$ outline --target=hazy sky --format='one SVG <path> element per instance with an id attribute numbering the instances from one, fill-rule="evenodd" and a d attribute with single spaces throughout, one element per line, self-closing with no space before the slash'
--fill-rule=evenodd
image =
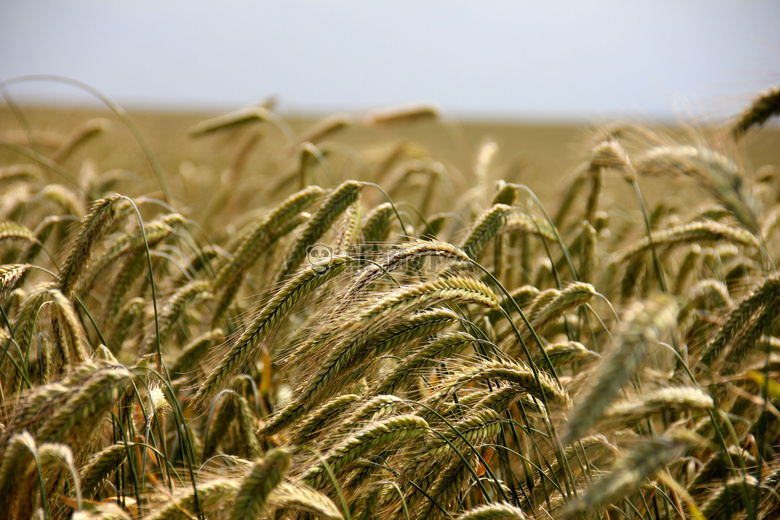
<path id="1" fill-rule="evenodd" d="M 366 0 L 299 1 L 97 0 L 1 0 L 0 11 L 0 80 L 27 74 L 57 74 L 84 81 L 125 106 L 226 109 L 248 105 L 274 93 L 279 96 L 282 111 L 358 110 L 409 102 L 432 102 L 453 116 L 592 118 L 616 115 L 676 117 L 691 115 L 725 116 L 738 109 L 758 91 L 780 82 L 780 2 L 767 0 L 550 1 Z M 55 96 L 78 101 L 87 98 L 70 86 L 25 83 L 10 87 L 14 97 Z"/>

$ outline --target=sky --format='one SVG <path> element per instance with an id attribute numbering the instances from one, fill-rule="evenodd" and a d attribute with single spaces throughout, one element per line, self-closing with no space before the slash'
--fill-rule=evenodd
<path id="1" fill-rule="evenodd" d="M 649 118 L 724 117 L 741 109 L 758 91 L 780 83 L 780 2 L 767 0 L 545 1 L 378 0 L 278 1 L 246 0 L 2 0 L 0 6 L 0 80 L 36 74 L 60 75 L 84 82 L 125 107 L 188 110 L 231 110 L 276 95 L 282 112 L 331 113 L 421 102 L 435 104 L 446 114 L 467 118 L 591 120 L 619 116 Z M 14 99 L 77 104 L 88 102 L 89 96 L 71 86 L 49 82 L 10 83 L 8 90 Z"/>

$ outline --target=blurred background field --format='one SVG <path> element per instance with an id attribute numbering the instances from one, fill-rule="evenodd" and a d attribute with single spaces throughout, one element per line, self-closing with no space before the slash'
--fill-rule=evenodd
<path id="1" fill-rule="evenodd" d="M 448 171 L 451 184 L 439 186 L 436 192 L 452 200 L 475 184 L 474 169 L 480 148 L 491 141 L 497 145 L 486 176 L 489 181 L 501 179 L 529 186 L 548 209 L 554 209 L 575 168 L 586 159 L 602 131 L 621 125 L 621 120 L 596 124 L 553 122 L 497 122 L 449 117 L 382 127 L 365 124 L 365 113 L 342 114 L 353 122 L 318 144 L 338 174 L 338 179 L 314 164 L 309 181 L 332 186 L 350 177 L 387 184 L 389 172 L 376 176 L 383 160 L 400 152 L 390 169 L 410 160 L 437 161 Z M 224 180 L 230 169 L 236 180 L 243 180 L 256 191 L 256 176 L 264 177 L 269 192 L 254 193 L 254 202 L 243 209 L 247 211 L 278 199 L 280 193 L 291 193 L 298 185 L 284 186 L 283 174 L 297 167 L 299 158 L 290 139 L 279 126 L 268 123 L 256 123 L 220 131 L 214 135 L 194 137 L 187 132 L 200 122 L 218 114 L 214 112 L 154 111 L 130 111 L 130 115 L 162 167 L 178 206 L 191 206 L 194 186 L 203 186 L 203 178 L 214 178 L 202 196 L 215 195 L 210 189 Z M 135 137 L 115 114 L 107 110 L 45 106 L 26 106 L 21 109 L 32 136 L 45 155 L 53 153 L 75 135 L 89 126 L 102 129 L 71 151 L 61 164 L 77 178 L 87 168 L 99 173 L 124 171 L 116 187 L 139 196 L 159 191 L 149 163 Z M 780 149 L 776 145 L 780 131 L 774 124 L 754 132 L 736 146 L 709 127 L 651 124 L 646 127 L 677 142 L 704 143 L 737 158 L 750 176 L 764 166 L 780 164 Z M 696 197 L 699 192 L 689 179 L 671 176 L 660 179 L 644 178 L 640 181 L 646 197 Z M 8 107 L 0 109 L 0 140 L 29 147 L 29 134 Z M 328 115 L 308 116 L 296 114 L 281 117 L 295 135 L 303 135 Z M 607 203 L 621 205 L 624 184 L 616 176 L 607 181 Z M 0 148 L 0 165 L 34 162 L 14 151 Z M 186 183 L 190 176 L 199 176 L 199 182 Z M 198 200 L 195 206 L 209 203 Z"/>

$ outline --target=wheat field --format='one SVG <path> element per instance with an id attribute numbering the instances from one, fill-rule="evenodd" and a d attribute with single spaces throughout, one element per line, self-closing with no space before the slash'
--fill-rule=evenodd
<path id="1" fill-rule="evenodd" d="M 3 518 L 154 519 L 540 519 L 780 518 L 780 319 L 780 279 L 775 266 L 780 259 L 780 131 L 762 125 L 779 111 L 778 89 L 770 89 L 723 124 L 662 128 L 615 122 L 590 129 L 461 125 L 424 106 L 329 116 L 317 121 L 281 118 L 270 101 L 223 115 L 130 116 L 112 103 L 106 112 L 48 110 L 14 106 L 4 109 L 0 129 L 0 339 L 0 514 Z"/>

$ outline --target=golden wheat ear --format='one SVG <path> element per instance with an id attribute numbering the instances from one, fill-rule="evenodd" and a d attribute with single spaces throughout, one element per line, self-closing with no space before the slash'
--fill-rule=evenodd
<path id="1" fill-rule="evenodd" d="M 310 487 L 298 482 L 294 483 L 289 483 L 282 483 L 272 492 L 268 498 L 268 505 L 274 507 L 278 511 L 293 510 L 308 514 L 326 520 L 345 520 L 342 513 L 328 496 Z"/>
<path id="2" fill-rule="evenodd" d="M 654 176 L 665 174 L 680 174 L 694 178 L 710 191 L 719 202 L 733 214 L 737 221 L 752 233 L 759 234 L 759 207 L 746 176 L 737 163 L 728 156 L 706 147 L 684 146 L 659 146 L 646 151 L 636 162 L 636 170 L 639 174 Z"/>
<path id="3" fill-rule="evenodd" d="M 722 373 L 729 375 L 735 374 L 750 351 L 754 349 L 761 344 L 757 340 L 764 332 L 768 323 L 775 318 L 776 304 L 780 289 L 780 273 L 769 276 L 740 301 L 728 315 L 724 323 L 718 328 L 705 347 L 700 360 L 696 367 L 696 373 L 701 374 L 716 368 L 722 369 Z"/>
<path id="4" fill-rule="evenodd" d="M 526 516 L 521 509 L 509 504 L 503 503 L 492 503 L 474 507 L 458 516 L 456 520 L 525 520 Z"/>
<path id="5" fill-rule="evenodd" d="M 335 393 L 339 388 L 331 382 L 338 380 L 343 384 L 354 381 L 361 368 L 384 352 L 373 347 L 373 340 L 381 338 L 381 334 L 390 325 L 398 325 L 408 313 L 443 303 L 456 304 L 476 304 L 491 308 L 497 308 L 497 298 L 491 289 L 480 281 L 470 278 L 453 276 L 402 287 L 382 297 L 338 328 L 345 330 L 346 334 L 340 334 L 328 328 L 312 339 L 307 351 L 312 353 L 316 349 L 324 349 L 327 357 L 312 376 L 301 385 L 301 389 L 289 405 L 275 414 L 264 427 L 264 435 L 268 436 L 279 431 L 311 408 Z M 376 343 L 381 346 L 391 346 L 398 343 L 390 341 Z M 431 318 L 430 313 L 420 317 L 423 322 Z M 440 318 L 435 322 L 442 323 Z"/>
<path id="6" fill-rule="evenodd" d="M 75 129 L 55 152 L 52 158 L 55 162 L 61 163 L 68 159 L 78 148 L 83 146 L 88 142 L 109 129 L 111 125 L 110 121 L 104 118 L 95 118 L 84 123 Z"/>
<path id="7" fill-rule="evenodd" d="M 461 246 L 461 249 L 472 259 L 478 260 L 481 253 L 489 242 L 499 231 L 506 222 L 507 216 L 511 213 L 512 208 L 503 204 L 496 204 L 483 213 L 471 228 Z"/>
<path id="8" fill-rule="evenodd" d="M 372 126 L 385 126 L 414 123 L 429 120 L 434 120 L 440 117 L 438 108 L 430 105 L 416 104 L 418 105 L 409 105 L 386 108 L 372 111 L 365 116 L 365 124 Z"/>

